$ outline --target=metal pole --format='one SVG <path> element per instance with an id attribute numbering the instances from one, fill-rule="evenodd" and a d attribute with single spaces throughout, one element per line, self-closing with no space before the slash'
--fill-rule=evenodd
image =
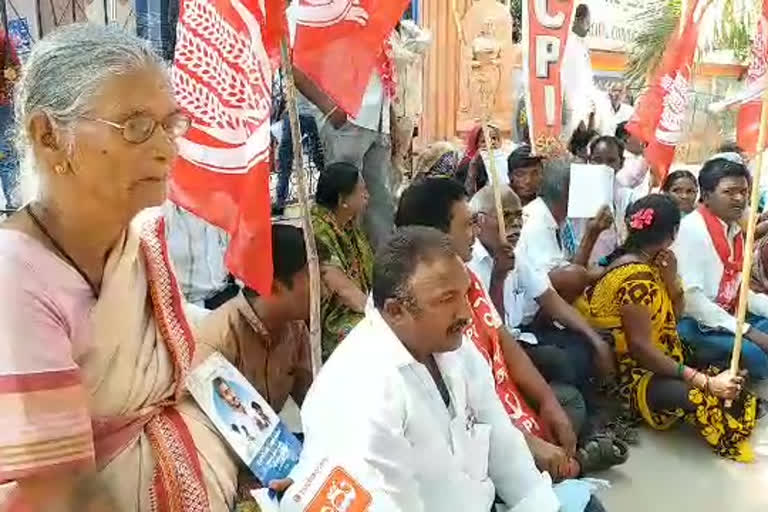
<path id="1" fill-rule="evenodd" d="M 43 35 L 42 13 L 41 4 L 41 0 L 36 0 L 36 13 L 38 32 L 38 39 L 42 39 Z"/>
<path id="2" fill-rule="evenodd" d="M 110 19 L 109 20 L 108 4 L 108 0 L 103 0 L 103 5 L 104 21 L 105 25 L 109 25 Z"/>

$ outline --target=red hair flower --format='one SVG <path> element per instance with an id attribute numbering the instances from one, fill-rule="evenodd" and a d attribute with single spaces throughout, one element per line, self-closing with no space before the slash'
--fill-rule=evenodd
<path id="1" fill-rule="evenodd" d="M 631 216 L 629 224 L 630 227 L 635 230 L 642 230 L 652 225 L 655 214 L 654 210 L 650 208 L 646 208 L 637 211 Z"/>

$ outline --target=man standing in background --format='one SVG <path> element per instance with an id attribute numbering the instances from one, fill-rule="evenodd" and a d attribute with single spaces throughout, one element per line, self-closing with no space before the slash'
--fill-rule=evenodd
<path id="1" fill-rule="evenodd" d="M 2 46 L 3 72 L 0 78 L 0 178 L 5 200 L 5 210 L 15 210 L 20 206 L 19 173 L 18 159 L 14 150 L 12 130 L 14 117 L 12 102 L 14 85 L 20 73 L 20 62 L 15 49 L 6 32 L 2 31 L 0 39 L 0 45 Z"/>

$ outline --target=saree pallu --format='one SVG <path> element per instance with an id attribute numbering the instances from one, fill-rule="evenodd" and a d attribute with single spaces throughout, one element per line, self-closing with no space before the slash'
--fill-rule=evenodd
<path id="1" fill-rule="evenodd" d="M 93 348 L 78 363 L 89 398 L 93 424 L 98 478 L 125 511 L 180 512 L 214 512 L 230 510 L 233 505 L 237 481 L 237 471 L 232 457 L 213 426 L 185 391 L 184 380 L 191 367 L 195 350 L 195 344 L 183 311 L 179 288 L 170 266 L 164 235 L 164 222 L 157 210 L 148 210 L 135 219 L 111 254 L 106 265 L 100 296 L 91 313 Z"/>
<path id="2" fill-rule="evenodd" d="M 610 334 L 618 365 L 618 384 L 615 392 L 627 408 L 656 430 L 667 430 L 681 419 L 694 426 L 718 455 L 747 463 L 755 458 L 748 439 L 756 424 L 757 397 L 745 391 L 732 408 L 725 409 L 722 399 L 693 387 L 688 393 L 688 400 L 696 410 L 687 414 L 683 409 L 667 410 L 654 410 L 648 405 L 647 390 L 655 374 L 642 367 L 631 355 L 621 316 L 621 307 L 627 305 L 639 305 L 648 309 L 651 322 L 651 340 L 655 348 L 677 363 L 686 363 L 685 349 L 678 335 L 674 307 L 658 269 L 647 264 L 629 263 L 610 270 L 577 300 L 576 307 L 594 328 Z M 719 373 L 715 368 L 711 374 Z"/>

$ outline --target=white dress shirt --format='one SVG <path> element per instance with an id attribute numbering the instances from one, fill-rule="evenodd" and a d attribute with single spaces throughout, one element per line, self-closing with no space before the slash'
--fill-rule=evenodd
<path id="1" fill-rule="evenodd" d="M 515 263 L 515 268 L 508 273 L 504 283 L 504 310 L 505 323 L 508 327 L 517 328 L 531 322 L 538 308 L 537 299 L 552 287 L 547 274 L 534 272 L 525 261 L 518 259 Z M 472 259 L 468 264 L 469 268 L 477 275 L 486 290 L 490 290 L 491 277 L 494 263 L 493 258 L 481 242 L 477 238 L 473 247 Z M 520 340 L 535 344 L 535 337 L 525 336 Z M 533 310 L 533 315 L 529 314 Z"/>
<path id="2" fill-rule="evenodd" d="M 678 263 L 678 271 L 683 283 L 685 295 L 684 315 L 692 318 L 704 325 L 714 328 L 722 328 L 735 333 L 737 323 L 736 318 L 722 308 L 715 302 L 719 289 L 724 267 L 716 251 L 703 218 L 697 209 L 682 219 L 678 235 L 673 247 Z M 748 300 L 748 309 L 751 313 L 768 318 L 768 296 L 749 291 Z M 735 237 L 740 231 L 738 224 L 733 224 L 726 233 L 732 250 Z M 745 323 L 744 332 L 749 329 L 749 325 Z"/>
<path id="3" fill-rule="evenodd" d="M 358 116 L 354 118 L 350 117 L 349 122 L 360 127 L 377 132 L 380 131 L 385 134 L 390 134 L 390 100 L 385 91 L 379 72 L 374 70 L 369 81 L 367 88 L 364 94 L 361 107 Z"/>
<path id="4" fill-rule="evenodd" d="M 466 341 L 457 351 L 434 355 L 450 396 L 450 407 L 446 407 L 435 383 L 426 367 L 414 359 L 375 309 L 369 309 L 364 318 L 334 352 L 311 387 L 302 409 L 305 443 L 302 458 L 324 456 L 352 460 L 372 470 L 379 477 L 368 485 L 375 491 L 385 491 L 394 503 L 396 512 L 485 512 L 491 510 L 496 492 L 505 501 L 512 512 L 557 512 L 560 504 L 553 492 L 549 475 L 538 471 L 522 434 L 511 423 L 495 391 L 489 366 L 474 346 Z"/>
<path id="5" fill-rule="evenodd" d="M 619 110 L 614 110 L 611 104 L 610 112 L 611 116 L 610 121 L 606 123 L 605 135 L 615 136 L 616 127 L 620 124 L 629 121 L 634 111 L 634 107 L 625 103 L 620 103 Z"/>
<path id="6" fill-rule="evenodd" d="M 202 307 L 205 300 L 212 297 L 228 286 L 228 272 L 224 260 L 229 241 L 227 233 L 167 200 L 163 209 L 166 225 L 166 233 L 168 249 L 183 295 L 188 302 L 196 306 Z"/>
<path id="7" fill-rule="evenodd" d="M 523 208 L 524 222 L 516 250 L 516 254 L 518 263 L 523 262 L 535 272 L 541 272 L 547 274 L 554 269 L 570 264 L 558 238 L 558 231 L 559 227 L 548 207 L 541 198 L 537 198 Z"/>

